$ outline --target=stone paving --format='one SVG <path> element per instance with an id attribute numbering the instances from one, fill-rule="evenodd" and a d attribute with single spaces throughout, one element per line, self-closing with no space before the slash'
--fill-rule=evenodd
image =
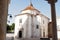
<path id="1" fill-rule="evenodd" d="M 13 40 L 14 33 L 7 33 L 6 36 L 6 40 Z"/>
<path id="2" fill-rule="evenodd" d="M 31 37 L 30 39 L 26 38 L 14 38 L 16 39 L 12 38 L 14 37 L 14 34 L 12 33 L 7 33 L 6 36 L 6 40 L 39 40 L 41 39 L 35 38 L 32 39 Z"/>
<path id="3" fill-rule="evenodd" d="M 35 38 L 31 39 L 30 37 L 30 39 L 26 38 L 20 38 L 22 39 L 18 38 L 14 39 L 13 36 L 14 38 L 14 33 L 7 33 L 6 36 L 6 40 L 41 40 L 39 38 Z M 60 40 L 60 39 L 59 38 L 59 40 Z"/>

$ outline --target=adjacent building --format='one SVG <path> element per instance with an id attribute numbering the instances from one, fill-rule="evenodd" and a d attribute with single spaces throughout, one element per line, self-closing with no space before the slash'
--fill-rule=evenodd
<path id="1" fill-rule="evenodd" d="M 60 17 L 57 17 L 57 34 L 59 40 L 60 38 Z"/>

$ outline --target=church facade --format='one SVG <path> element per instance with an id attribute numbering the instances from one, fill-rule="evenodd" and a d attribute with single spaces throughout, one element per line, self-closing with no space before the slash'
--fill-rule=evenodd
<path id="1" fill-rule="evenodd" d="M 20 14 L 16 15 L 15 20 L 15 28 L 14 37 L 23 38 L 43 38 L 43 37 L 47 38 L 48 36 L 48 28 L 49 18 L 42 14 L 41 13 L 40 11 L 34 8 L 32 4 L 31 4 L 28 6 L 23 10 L 22 10 Z"/>

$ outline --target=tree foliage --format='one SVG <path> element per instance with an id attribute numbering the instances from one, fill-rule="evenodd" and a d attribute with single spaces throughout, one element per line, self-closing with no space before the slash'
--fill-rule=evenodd
<path id="1" fill-rule="evenodd" d="M 7 32 L 12 32 L 14 30 L 15 26 L 15 24 L 13 22 L 12 25 L 8 25 L 7 23 Z"/>

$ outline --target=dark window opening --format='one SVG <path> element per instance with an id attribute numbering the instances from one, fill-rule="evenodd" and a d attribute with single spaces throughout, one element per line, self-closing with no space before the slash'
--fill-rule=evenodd
<path id="1" fill-rule="evenodd" d="M 45 32 L 43 32 L 43 37 L 45 37 Z"/>
<path id="2" fill-rule="evenodd" d="M 43 23 L 44 25 L 44 21 L 43 19 Z"/>
<path id="3" fill-rule="evenodd" d="M 22 38 L 22 31 L 19 31 L 19 38 Z"/>
<path id="4" fill-rule="evenodd" d="M 20 19 L 20 23 L 22 23 L 22 19 Z"/>
<path id="5" fill-rule="evenodd" d="M 37 24 L 36 26 L 37 30 L 39 27 Z"/>

